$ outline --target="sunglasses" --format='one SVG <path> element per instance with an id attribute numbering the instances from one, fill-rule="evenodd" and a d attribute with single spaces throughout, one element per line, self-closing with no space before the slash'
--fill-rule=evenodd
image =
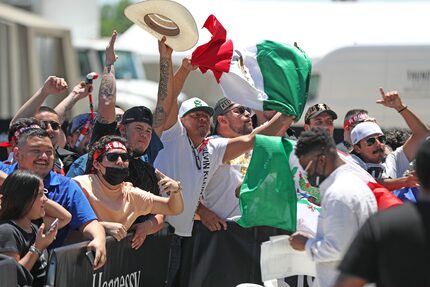
<path id="1" fill-rule="evenodd" d="M 48 127 L 49 124 L 53 130 L 58 130 L 60 128 L 60 124 L 58 122 L 54 121 L 41 121 L 41 128 L 46 130 Z"/>
<path id="2" fill-rule="evenodd" d="M 365 141 L 367 145 L 367 146 L 371 146 L 375 144 L 377 139 L 380 143 L 385 144 L 386 140 L 386 137 L 383 135 L 380 136 L 376 137 L 372 137 L 365 140 Z"/>
<path id="3" fill-rule="evenodd" d="M 234 110 L 236 112 L 240 114 L 245 114 L 245 112 L 247 112 L 251 114 L 251 109 L 247 107 L 241 106 L 238 106 L 231 108 L 224 112 L 223 114 L 225 114 L 229 112 Z"/>
<path id="4" fill-rule="evenodd" d="M 106 159 L 111 162 L 115 162 L 118 160 L 119 156 L 123 162 L 129 161 L 129 157 L 130 158 L 128 153 L 109 153 L 105 154 Z"/>

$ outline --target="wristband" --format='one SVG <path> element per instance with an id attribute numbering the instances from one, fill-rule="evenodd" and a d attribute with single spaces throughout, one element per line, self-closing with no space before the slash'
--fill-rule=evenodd
<path id="1" fill-rule="evenodd" d="M 38 255 L 38 257 L 41 257 L 42 253 L 39 249 L 34 246 L 36 245 L 31 245 L 29 249 L 29 253 L 30 252 L 34 253 Z"/>
<path id="2" fill-rule="evenodd" d="M 406 109 L 408 108 L 407 104 L 406 106 L 402 108 L 399 110 L 398 109 L 398 113 L 400 113 Z"/>

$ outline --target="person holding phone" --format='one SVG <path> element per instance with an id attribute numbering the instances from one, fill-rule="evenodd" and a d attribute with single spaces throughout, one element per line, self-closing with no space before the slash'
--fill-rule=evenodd
<path id="1" fill-rule="evenodd" d="M 103 137 L 93 145 L 89 153 L 89 163 L 88 168 L 89 174 L 73 178 L 80 186 L 87 197 L 102 226 L 104 227 L 107 234 L 111 235 L 118 241 L 127 236 L 127 233 L 137 218 L 142 215 L 150 214 L 177 215 L 183 211 L 183 201 L 180 183 L 164 175 L 160 172 L 156 171 L 161 192 L 167 195 L 171 195 L 167 198 L 158 196 L 134 186 L 130 183 L 125 181 L 129 174 L 128 166 L 131 155 L 124 138 L 112 135 L 108 135 Z M 150 230 L 156 229 L 155 223 L 152 223 Z"/>
<path id="2" fill-rule="evenodd" d="M 8 176 L 5 180 L 0 190 L 2 197 L 0 213 L 0 253 L 12 257 L 21 265 L 30 272 L 33 277 L 33 282 L 27 283 L 33 286 L 43 286 L 45 279 L 45 273 L 48 259 L 46 249 L 54 240 L 57 233 L 57 229 L 67 225 L 71 219 L 71 215 L 60 205 L 46 198 L 46 190 L 40 177 L 28 171 L 18 170 Z M 41 218 L 44 220 L 39 227 L 32 222 Z M 45 226 L 52 226 L 51 232 L 46 231 Z M 56 222 L 55 217 L 59 220 Z"/>

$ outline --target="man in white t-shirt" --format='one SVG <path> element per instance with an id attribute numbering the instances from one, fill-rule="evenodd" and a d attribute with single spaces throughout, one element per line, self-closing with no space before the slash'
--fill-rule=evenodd
<path id="1" fill-rule="evenodd" d="M 235 194 L 236 189 L 240 188 L 241 183 L 251 159 L 251 151 L 243 154 L 237 158 L 220 165 L 206 187 L 199 205 L 197 211 L 203 224 L 211 231 L 215 231 L 228 228 L 225 220 L 236 217 L 240 215 L 239 201 Z M 213 116 L 213 120 L 214 128 L 212 138 L 230 138 L 250 134 L 253 130 L 251 118 L 251 110 L 241 105 L 231 102 L 230 99 L 223 97 L 216 103 Z"/>
<path id="2" fill-rule="evenodd" d="M 405 120 L 412 133 L 403 145 L 387 155 L 385 152 L 385 137 L 380 127 L 375 122 L 364 122 L 360 123 L 353 128 L 351 132 L 351 142 L 353 146 L 353 150 L 351 154 L 356 163 L 366 170 L 383 185 L 389 190 L 393 190 L 405 187 L 411 187 L 416 186 L 417 182 L 415 176 L 403 176 L 404 172 L 409 168 L 409 164 L 414 158 L 419 143 L 424 140 L 429 133 L 428 127 L 411 111 L 403 104 L 397 91 L 386 92 L 380 87 L 380 91 L 382 99 L 376 102 L 383 105 L 397 110 Z"/>
<path id="3" fill-rule="evenodd" d="M 221 164 L 229 161 L 252 149 L 256 133 L 273 134 L 285 125 L 290 124 L 292 118 L 279 113 L 266 125 L 259 127 L 250 134 L 228 139 L 224 138 L 207 138 L 210 131 L 210 119 L 214 110 L 199 98 L 192 98 L 183 102 L 179 109 L 177 98 L 190 71 L 194 69 L 190 60 L 186 58 L 174 76 L 174 94 L 169 94 L 165 100 L 168 107 L 165 111 L 166 119 L 163 124 L 163 133 L 160 139 L 164 147 L 159 153 L 153 165 L 170 178 L 180 181 L 182 185 L 184 204 L 184 211 L 180 215 L 167 217 L 166 221 L 174 228 L 174 234 L 171 246 L 171 260 L 168 273 L 167 285 L 172 287 L 179 265 L 174 263 L 179 263 L 181 238 L 191 236 L 193 226 L 194 216 L 201 196 L 216 170 Z"/>
<path id="4" fill-rule="evenodd" d="M 301 165 L 307 173 L 309 181 L 312 185 L 320 188 L 321 196 L 321 211 L 318 221 L 317 234 L 313 237 L 299 231 L 290 237 L 290 244 L 294 249 L 306 252 L 316 264 L 317 286 L 324 287 L 332 286 L 338 273 L 336 269 L 351 242 L 359 228 L 371 214 L 377 211 L 377 202 L 372 192 L 360 176 L 357 176 L 353 166 L 349 164 L 338 155 L 333 139 L 325 130 L 318 128 L 302 133 L 296 145 L 296 154 Z"/>

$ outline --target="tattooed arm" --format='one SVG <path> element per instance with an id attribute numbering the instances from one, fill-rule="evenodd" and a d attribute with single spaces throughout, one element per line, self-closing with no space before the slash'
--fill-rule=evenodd
<path id="1" fill-rule="evenodd" d="M 97 121 L 101 123 L 106 124 L 111 123 L 115 121 L 115 113 L 116 93 L 115 70 L 113 65 L 118 57 L 115 53 L 114 48 L 115 40 L 116 42 L 117 33 L 118 32 L 114 31 L 107 47 L 106 48 L 106 60 L 104 68 L 99 91 L 98 102 L 98 114 Z"/>
<path id="2" fill-rule="evenodd" d="M 172 61 L 171 57 L 173 50 L 168 46 L 165 43 L 166 38 L 164 36 L 160 42 L 159 40 L 160 66 L 160 76 L 159 87 L 158 91 L 157 102 L 154 114 L 154 120 L 153 129 L 160 138 L 162 132 L 167 129 L 174 125 L 175 122 L 171 123 L 166 121 L 168 114 L 172 109 L 172 102 L 176 102 L 176 98 L 174 98 L 173 93 L 173 74 Z"/>

